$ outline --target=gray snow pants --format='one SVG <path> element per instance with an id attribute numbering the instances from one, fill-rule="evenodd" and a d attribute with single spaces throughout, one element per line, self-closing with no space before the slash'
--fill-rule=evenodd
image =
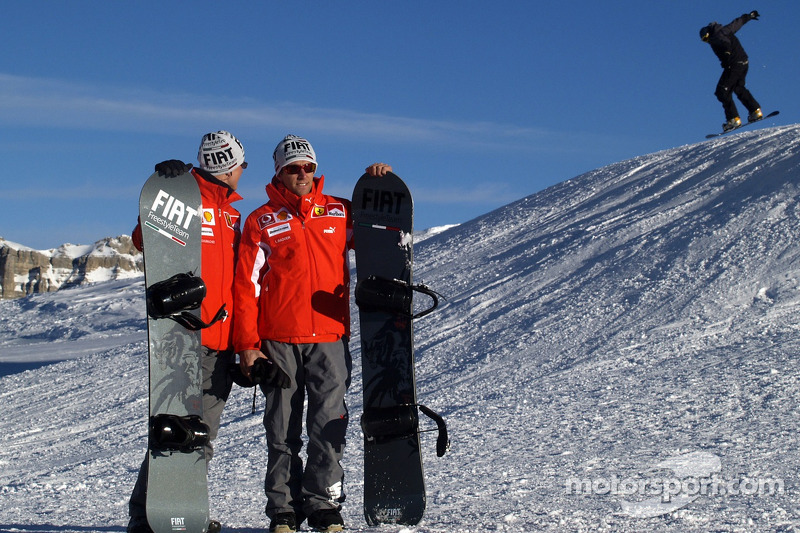
<path id="1" fill-rule="evenodd" d="M 340 463 L 343 456 L 348 418 L 345 395 L 350 383 L 352 365 L 347 337 L 335 342 L 308 344 L 291 344 L 264 340 L 261 349 L 293 379 L 290 388 L 284 389 L 261 386 L 267 400 L 264 418 L 268 451 L 268 462 L 265 480 L 265 491 L 267 498 L 266 514 L 270 518 L 281 512 L 292 512 L 307 516 L 318 510 L 328 508 L 338 509 L 344 500 L 343 481 L 344 473 Z M 306 399 L 307 462 L 304 468 L 301 455 L 304 405 Z"/>
<path id="2" fill-rule="evenodd" d="M 213 456 L 213 448 L 211 443 L 217 436 L 223 410 L 232 388 L 233 383 L 229 368 L 233 361 L 231 352 L 219 352 L 203 346 L 201 357 L 203 380 L 203 421 L 209 425 L 209 442 L 204 448 L 206 463 L 210 462 Z M 129 503 L 129 515 L 132 522 L 146 520 L 147 456 L 140 469 Z"/>

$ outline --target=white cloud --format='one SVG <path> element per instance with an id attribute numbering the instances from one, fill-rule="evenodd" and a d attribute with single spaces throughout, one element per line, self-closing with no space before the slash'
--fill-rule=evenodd
<path id="1" fill-rule="evenodd" d="M 237 131 L 245 127 L 279 130 L 300 130 L 336 136 L 357 135 L 377 141 L 410 144 L 435 143 L 455 149 L 499 150 L 531 153 L 552 150 L 558 145 L 564 145 L 564 136 L 545 130 L 498 123 L 437 120 L 359 112 L 354 110 L 318 108 L 284 102 L 268 103 L 245 98 L 224 100 L 200 94 L 166 94 L 146 89 L 132 89 L 128 87 L 100 86 L 51 79 L 23 77 L 0 73 L 0 123 L 6 127 L 31 126 L 138 132 L 158 127 L 163 132 L 196 132 L 199 126 L 210 123 L 237 124 Z"/>

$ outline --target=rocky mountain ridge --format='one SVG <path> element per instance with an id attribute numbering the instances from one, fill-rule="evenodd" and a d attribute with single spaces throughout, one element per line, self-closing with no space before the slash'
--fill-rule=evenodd
<path id="1" fill-rule="evenodd" d="M 24 297 L 33 294 L 50 292 L 91 283 L 135 277 L 143 274 L 143 258 L 141 253 L 134 247 L 130 236 L 124 235 L 117 237 L 108 237 L 100 240 L 91 245 L 79 245 L 65 244 L 51 250 L 36 250 L 6 240 L 0 237 L 0 299 L 11 299 Z"/>

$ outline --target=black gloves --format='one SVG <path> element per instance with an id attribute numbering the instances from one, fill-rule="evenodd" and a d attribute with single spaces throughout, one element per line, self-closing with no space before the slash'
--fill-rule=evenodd
<path id="1" fill-rule="evenodd" d="M 160 174 L 168 178 L 173 178 L 190 171 L 192 164 L 186 164 L 179 160 L 167 160 L 155 165 L 155 171 Z"/>
<path id="2" fill-rule="evenodd" d="M 281 388 L 288 388 L 291 384 L 291 379 L 286 373 L 270 360 L 265 358 L 258 358 L 254 363 L 251 370 L 251 379 L 252 383 Z"/>
<path id="3" fill-rule="evenodd" d="M 749 14 L 751 20 L 758 20 L 758 19 L 760 15 L 758 12 L 759 11 L 753 10 L 755 11 L 751 11 Z"/>

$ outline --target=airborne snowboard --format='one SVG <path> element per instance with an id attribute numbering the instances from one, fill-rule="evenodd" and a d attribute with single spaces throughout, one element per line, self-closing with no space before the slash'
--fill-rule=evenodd
<path id="1" fill-rule="evenodd" d="M 199 305 L 206 291 L 201 279 L 201 196 L 196 180 L 189 172 L 174 178 L 166 178 L 155 173 L 146 182 L 140 195 L 140 220 L 143 238 L 149 349 L 149 404 L 148 475 L 146 507 L 148 521 L 154 533 L 204 532 L 209 524 L 207 470 L 203 449 L 208 437 L 208 427 L 203 423 L 201 351 L 200 333 L 194 325 L 199 319 Z"/>
<path id="2" fill-rule="evenodd" d="M 726 131 L 706 135 L 707 140 L 708 139 L 716 137 L 737 131 L 743 128 L 751 125 L 761 121 L 762 120 L 776 116 L 781 112 L 778 111 L 774 111 L 766 115 L 761 118 L 753 121 L 749 121 L 736 128 Z"/>
<path id="3" fill-rule="evenodd" d="M 366 521 L 370 525 L 389 523 L 416 525 L 423 516 L 426 500 L 420 445 L 418 409 L 435 420 L 439 429 L 438 454 L 442 456 L 447 448 L 447 434 L 443 419 L 428 408 L 417 404 L 415 383 L 412 320 L 432 311 L 438 302 L 437 294 L 424 286 L 412 284 L 412 247 L 413 201 L 409 190 L 398 176 L 390 173 L 382 177 L 362 176 L 356 185 L 352 202 L 357 279 L 355 294 L 359 309 L 364 411 L 361 421 L 364 437 L 364 507 Z M 415 315 L 412 304 L 414 291 L 429 296 L 433 305 Z"/>

